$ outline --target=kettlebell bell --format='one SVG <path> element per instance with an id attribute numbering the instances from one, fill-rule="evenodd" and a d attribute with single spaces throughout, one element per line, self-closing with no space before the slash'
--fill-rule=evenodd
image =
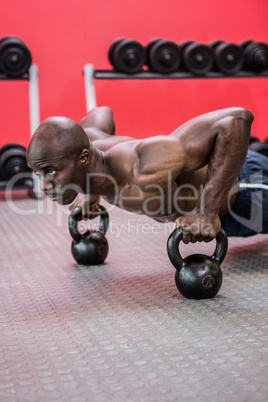
<path id="1" fill-rule="evenodd" d="M 85 265 L 95 265 L 102 264 L 105 260 L 108 254 L 108 243 L 105 235 L 107 231 L 109 222 L 109 218 L 107 210 L 103 206 L 99 205 L 101 211 L 96 214 L 100 215 L 100 219 L 99 230 L 87 230 L 85 233 L 81 234 L 78 229 L 78 222 L 81 218 L 82 214 L 82 207 L 76 207 L 71 213 L 69 217 L 68 224 L 70 234 L 73 239 L 71 246 L 71 250 L 73 257 L 78 264 Z"/>
<path id="2" fill-rule="evenodd" d="M 221 228 L 216 237 L 216 247 L 213 255 L 209 256 L 202 254 L 193 254 L 183 259 L 179 251 L 179 244 L 182 239 L 183 231 L 181 227 L 174 230 L 169 237 L 167 244 L 167 250 L 170 261 L 176 269 L 175 276 L 175 281 L 178 291 L 185 297 L 191 299 L 206 299 L 215 297 L 221 288 L 223 277 L 220 265 L 223 261 L 226 255 L 228 248 L 228 240 L 226 234 Z"/>

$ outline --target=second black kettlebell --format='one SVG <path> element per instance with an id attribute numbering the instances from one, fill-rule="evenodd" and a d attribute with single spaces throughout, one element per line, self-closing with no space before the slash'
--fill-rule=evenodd
<path id="1" fill-rule="evenodd" d="M 82 214 L 82 207 L 76 207 L 72 212 L 69 217 L 68 224 L 70 234 L 73 239 L 71 246 L 71 251 L 74 258 L 77 263 L 83 265 L 95 265 L 102 264 L 105 260 L 108 254 L 109 249 L 107 240 L 105 236 L 109 223 L 109 216 L 107 211 L 104 207 L 99 205 L 101 211 L 97 214 L 100 215 L 100 219 L 99 230 L 87 230 L 85 233 L 81 234 L 78 229 L 78 222 L 81 218 Z"/>
<path id="2" fill-rule="evenodd" d="M 215 297 L 221 287 L 223 278 L 220 266 L 224 259 L 228 249 L 228 239 L 223 229 L 220 229 L 216 237 L 216 248 L 214 253 L 211 257 L 203 254 L 193 254 L 183 259 L 179 251 L 179 242 L 182 240 L 183 230 L 179 227 L 172 232 L 167 243 L 167 250 L 170 260 L 176 269 L 175 278 L 176 285 L 180 293 L 185 297 L 191 299 L 205 299 Z"/>

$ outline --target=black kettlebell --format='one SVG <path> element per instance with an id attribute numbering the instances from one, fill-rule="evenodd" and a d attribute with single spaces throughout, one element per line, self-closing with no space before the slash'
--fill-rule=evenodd
<path id="1" fill-rule="evenodd" d="M 221 228 L 216 237 L 216 247 L 214 253 L 211 257 L 203 254 L 194 254 L 189 256 L 184 259 L 181 256 L 179 250 L 179 243 L 182 239 L 183 232 L 181 226 L 172 232 L 167 243 L 167 251 L 171 262 L 176 269 L 175 278 L 176 285 L 180 293 L 185 297 L 191 299 L 205 299 L 215 297 L 221 287 L 223 278 L 220 266 L 224 259 L 228 249 L 228 240 L 226 234 Z"/>
<path id="2" fill-rule="evenodd" d="M 73 239 L 71 246 L 71 251 L 74 258 L 77 263 L 83 265 L 95 265 L 102 264 L 105 260 L 108 254 L 108 243 L 105 235 L 107 231 L 109 222 L 109 218 L 107 210 L 103 206 L 99 205 L 101 211 L 96 214 L 100 215 L 100 219 L 99 230 L 87 230 L 85 233 L 81 234 L 78 229 L 78 222 L 81 218 L 82 214 L 82 207 L 76 207 L 72 212 L 69 217 L 68 224 L 70 234 Z"/>

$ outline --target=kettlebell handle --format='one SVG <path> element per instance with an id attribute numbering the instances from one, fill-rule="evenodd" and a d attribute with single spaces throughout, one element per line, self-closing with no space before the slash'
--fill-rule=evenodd
<path id="1" fill-rule="evenodd" d="M 70 234 L 74 241 L 77 242 L 81 241 L 82 237 L 83 237 L 79 231 L 78 228 L 78 221 L 81 219 L 82 215 L 82 208 L 80 207 L 76 207 L 71 213 L 68 220 L 68 226 Z M 105 235 L 107 231 L 109 223 L 109 216 L 107 211 L 103 206 L 99 205 L 99 207 L 101 211 L 95 212 L 93 213 L 97 216 L 100 216 L 99 232 L 100 231 Z"/>
<path id="2" fill-rule="evenodd" d="M 169 237 L 167 244 L 167 250 L 169 258 L 171 262 L 176 269 L 180 269 L 184 262 L 184 260 L 181 255 L 179 249 L 179 244 L 182 239 L 183 235 L 183 231 L 182 227 L 178 227 L 173 231 Z M 216 260 L 220 264 L 222 263 L 226 255 L 228 248 L 228 239 L 225 231 L 221 228 L 216 237 L 216 247 L 214 253 L 211 258 Z"/>

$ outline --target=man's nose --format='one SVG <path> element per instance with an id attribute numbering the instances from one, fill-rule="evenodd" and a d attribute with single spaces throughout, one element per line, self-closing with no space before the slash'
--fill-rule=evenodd
<path id="1" fill-rule="evenodd" d="M 47 191 L 53 188 L 53 185 L 46 177 L 42 176 L 40 178 L 40 190 L 43 191 Z"/>

